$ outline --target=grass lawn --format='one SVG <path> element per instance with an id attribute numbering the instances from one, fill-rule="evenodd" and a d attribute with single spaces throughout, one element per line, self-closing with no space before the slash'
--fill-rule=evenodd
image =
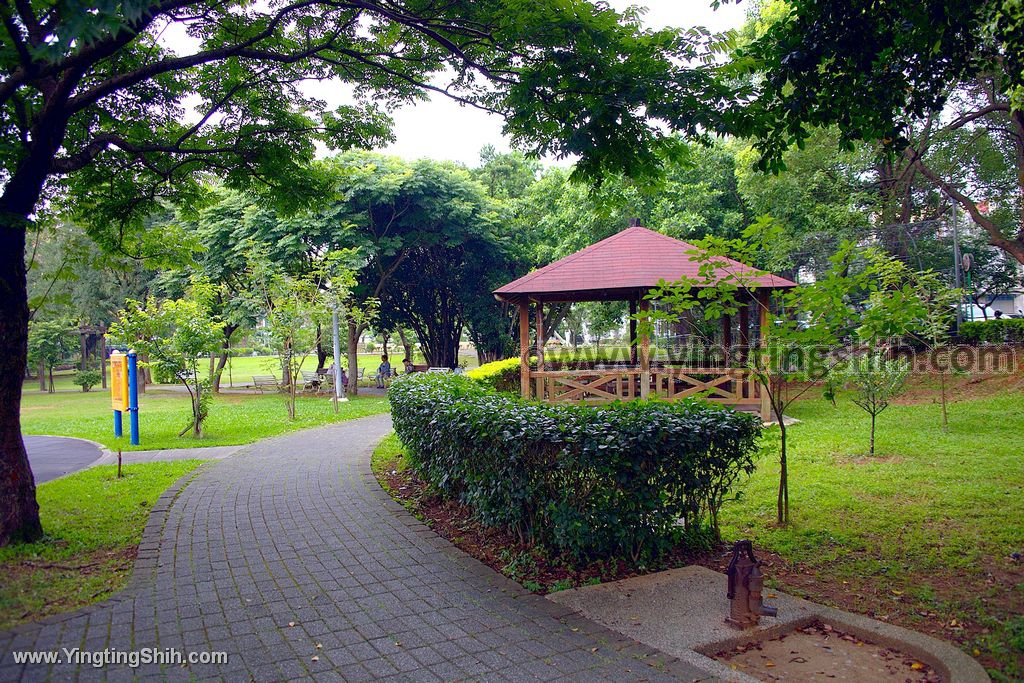
<path id="1" fill-rule="evenodd" d="M 1024 380 L 1001 377 L 978 382 L 959 381 L 957 392 L 970 392 L 974 397 L 950 403 L 948 432 L 944 432 L 933 385 L 915 385 L 899 405 L 893 405 L 880 417 L 876 455 L 868 458 L 868 416 L 842 396 L 835 407 L 819 397 L 797 402 L 789 413 L 803 422 L 789 429 L 791 525 L 782 529 L 775 525 L 775 500 L 778 482 L 778 429 L 769 430 L 757 471 L 742 489 L 739 499 L 726 504 L 721 516 L 726 539 L 753 538 L 756 547 L 776 552 L 782 561 L 775 579 L 780 588 L 956 641 L 990 667 L 998 680 L 1024 680 L 1024 561 L 1013 556 L 1024 552 Z"/>
<path id="2" fill-rule="evenodd" d="M 274 356 L 244 356 L 230 358 L 230 368 L 226 366 L 222 378 L 224 388 L 252 386 L 252 375 L 262 375 L 273 374 L 280 378 L 281 374 L 279 360 Z M 358 355 L 358 367 L 364 370 L 364 378 L 363 385 L 372 385 L 372 379 L 380 362 L 380 353 L 362 353 Z M 72 370 L 54 372 L 54 389 L 59 392 L 82 392 L 72 381 L 76 371 Z M 459 362 L 469 370 L 478 366 L 478 359 L 475 352 L 465 352 L 459 355 Z M 24 383 L 24 391 L 26 395 L 40 393 L 38 379 L 31 379 Z M 401 371 L 402 354 L 392 349 L 390 356 L 392 367 Z M 302 367 L 306 370 L 316 370 L 316 356 L 308 356 Z M 200 363 L 200 376 L 205 379 L 209 374 L 208 362 Z M 422 364 L 426 362 L 420 353 L 413 358 L 415 364 Z M 108 391 L 97 385 L 91 391 L 97 393 L 104 393 Z M 325 367 L 329 367 L 334 360 L 330 356 L 325 363 Z"/>
<path id="3" fill-rule="evenodd" d="M 140 396 L 140 447 L 128 446 L 128 425 L 125 419 L 124 437 L 117 439 L 113 436 L 112 417 L 109 395 L 102 391 L 50 394 L 28 391 L 23 394 L 22 427 L 25 434 L 44 434 L 79 437 L 99 442 L 112 449 L 139 450 L 244 444 L 288 431 L 385 412 L 388 408 L 387 398 L 367 396 L 339 404 L 339 414 L 334 414 L 331 399 L 321 396 L 300 396 L 297 400 L 297 419 L 289 422 L 284 397 L 276 395 L 255 395 L 221 394 L 216 397 L 204 427 L 204 437 L 198 440 L 188 435 L 179 438 L 178 433 L 189 423 L 190 403 L 186 394 L 151 389 Z"/>
<path id="4" fill-rule="evenodd" d="M 5 576 L 0 585 L 0 629 L 55 613 L 67 611 L 105 598 L 124 587 L 130 575 L 138 543 L 154 502 L 171 484 L 200 465 L 200 460 L 179 461 L 128 465 L 124 467 L 124 478 L 116 479 L 116 466 L 95 467 L 38 486 L 38 499 L 45 537 L 38 542 L 0 548 L 0 571 Z"/>

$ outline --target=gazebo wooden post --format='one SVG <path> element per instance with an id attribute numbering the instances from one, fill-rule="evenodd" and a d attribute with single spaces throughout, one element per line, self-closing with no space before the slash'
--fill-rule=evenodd
<path id="1" fill-rule="evenodd" d="M 528 301 L 524 300 L 519 302 L 520 361 L 521 381 L 521 394 L 523 398 L 530 398 L 530 380 L 529 351 L 530 347 L 529 340 L 529 306 Z"/>
<path id="2" fill-rule="evenodd" d="M 760 353 L 767 353 L 766 342 L 766 331 L 768 328 L 770 297 L 770 290 L 762 288 L 756 289 L 756 298 L 758 303 L 759 315 L 759 341 Z M 762 385 L 761 392 L 760 410 L 762 419 L 765 421 L 771 420 L 771 406 L 767 386 Z"/>
<path id="3" fill-rule="evenodd" d="M 635 367 L 638 361 L 637 356 L 637 324 L 636 320 L 637 308 L 637 301 L 634 297 L 629 300 L 629 322 L 630 356 L 630 365 Z"/>
<path id="4" fill-rule="evenodd" d="M 750 302 L 748 296 L 747 300 L 743 301 L 739 308 L 739 339 L 741 347 L 740 356 L 741 362 L 745 368 L 748 360 L 749 338 L 749 312 Z"/>
<path id="5" fill-rule="evenodd" d="M 639 306 L 645 329 L 640 335 L 639 344 L 640 376 L 640 394 L 641 398 L 646 398 L 649 396 L 651 380 L 649 335 L 646 328 L 649 321 L 648 310 L 649 312 L 649 302 L 644 299 L 640 299 Z"/>
<path id="6" fill-rule="evenodd" d="M 731 357 L 732 335 L 732 317 L 728 314 L 724 314 L 721 319 L 723 342 L 723 359 L 726 367 L 729 367 Z"/>
<path id="7" fill-rule="evenodd" d="M 535 323 L 536 331 L 536 341 L 537 369 L 542 372 L 545 370 L 544 357 L 544 326 L 543 303 L 541 300 L 536 303 L 536 319 Z M 538 400 L 544 400 L 544 377 L 541 375 L 537 377 L 535 385 L 536 396 Z"/>

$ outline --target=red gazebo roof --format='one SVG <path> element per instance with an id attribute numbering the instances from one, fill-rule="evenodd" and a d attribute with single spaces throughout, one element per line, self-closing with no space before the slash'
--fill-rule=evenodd
<path id="1" fill-rule="evenodd" d="M 576 301 L 630 299 L 655 286 L 662 280 L 673 282 L 684 278 L 703 279 L 699 272 L 700 264 L 690 252 L 699 249 L 693 245 L 642 227 L 631 227 L 563 258 L 536 270 L 494 291 L 496 297 L 503 300 L 520 300 L 524 298 L 548 301 Z M 750 286 L 758 288 L 793 288 L 796 283 L 773 274 L 762 274 L 749 279 Z M 724 258 L 715 260 L 729 264 L 717 269 L 737 274 L 756 272 L 754 268 L 733 260 Z"/>

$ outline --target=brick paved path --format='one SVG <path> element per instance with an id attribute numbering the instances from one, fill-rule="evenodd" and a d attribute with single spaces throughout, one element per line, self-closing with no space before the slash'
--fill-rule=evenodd
<path id="1" fill-rule="evenodd" d="M 529 593 L 451 546 L 405 512 L 382 491 L 370 473 L 368 461 L 373 444 L 391 428 L 385 414 L 262 441 L 221 462 L 205 465 L 188 485 L 170 490 L 154 507 L 130 586 L 115 598 L 75 613 L 0 634 L 0 680 L 129 680 L 133 677 L 149 680 L 410 680 L 696 680 L 704 674 L 570 613 L 563 608 Z M 12 650 L 55 650 L 65 647 L 95 651 L 110 647 L 122 651 L 151 647 L 230 653 L 227 665 L 108 667 L 13 664 Z"/>

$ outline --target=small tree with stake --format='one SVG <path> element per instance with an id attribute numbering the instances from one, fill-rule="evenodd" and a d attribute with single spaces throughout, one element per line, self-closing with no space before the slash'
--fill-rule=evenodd
<path id="1" fill-rule="evenodd" d="M 875 269 L 871 260 L 857 268 L 864 252 L 851 243 L 843 243 L 832 258 L 830 269 L 813 283 L 792 289 L 781 297 L 786 316 L 767 310 L 768 324 L 762 331 L 759 348 L 748 355 L 748 368 L 767 393 L 772 412 L 777 416 L 780 433 L 780 476 L 777 503 L 777 522 L 781 525 L 789 523 L 789 492 L 788 433 L 784 418 L 785 411 L 814 385 L 827 377 L 838 361 L 832 351 L 849 332 L 857 317 L 851 303 L 874 287 Z M 697 242 L 691 258 L 699 264 L 699 277 L 661 284 L 646 297 L 660 302 L 649 318 L 639 317 L 640 328 L 650 334 L 656 320 L 679 321 L 683 311 L 700 308 L 708 320 L 737 313 L 741 304 L 740 293 L 764 306 L 754 295 L 756 279 L 766 273 L 754 268 L 737 269 L 732 261 L 752 263 L 771 259 L 771 247 L 779 241 L 778 228 L 766 216 L 749 227 L 741 239 L 728 240 L 714 237 Z"/>
<path id="2" fill-rule="evenodd" d="M 873 351 L 866 355 L 853 358 L 842 366 L 842 376 L 846 383 L 852 386 L 855 392 L 852 401 L 870 415 L 870 428 L 869 455 L 875 455 L 876 418 L 889 406 L 891 399 L 900 394 L 904 388 L 910 368 L 909 362 L 904 359 L 886 359 L 884 352 Z"/>
<path id="3" fill-rule="evenodd" d="M 109 336 L 124 343 L 132 344 L 139 352 L 148 355 L 149 364 L 165 375 L 172 376 L 186 387 L 191 399 L 191 421 L 178 435 L 183 435 L 191 429 L 196 438 L 202 437 L 202 422 L 208 415 L 210 405 L 209 380 L 200 381 L 199 374 L 200 359 L 216 348 L 220 342 L 224 323 L 212 316 L 207 305 L 209 290 L 208 284 L 193 284 L 190 298 L 159 301 L 150 296 L 145 303 L 134 300 L 126 300 L 126 305 L 110 328 Z"/>

